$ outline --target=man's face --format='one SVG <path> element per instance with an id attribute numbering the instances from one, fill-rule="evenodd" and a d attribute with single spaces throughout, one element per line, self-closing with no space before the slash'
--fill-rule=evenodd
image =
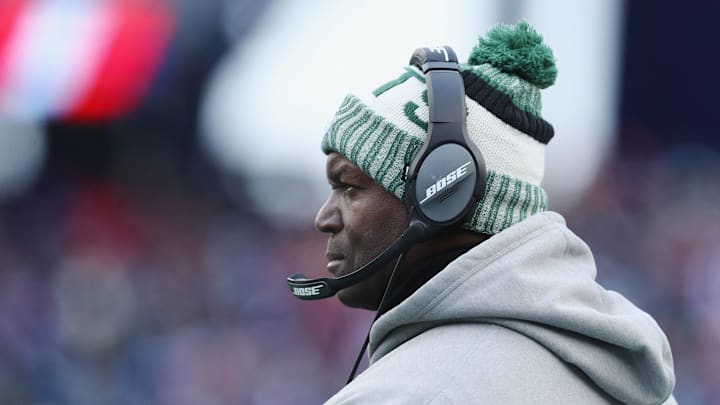
<path id="1" fill-rule="evenodd" d="M 315 225 L 318 230 L 330 235 L 327 246 L 328 271 L 336 278 L 350 273 L 366 264 L 378 255 L 402 234 L 408 223 L 406 206 L 352 163 L 337 153 L 330 153 L 327 160 L 326 171 L 328 180 L 332 189 L 327 200 L 317 213 Z M 394 263 L 391 263 L 367 279 L 338 293 L 339 298 L 346 306 L 370 309 L 377 308 Z"/>

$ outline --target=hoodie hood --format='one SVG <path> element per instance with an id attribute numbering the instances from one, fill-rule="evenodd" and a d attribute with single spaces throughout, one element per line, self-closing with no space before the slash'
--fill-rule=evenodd
<path id="1" fill-rule="evenodd" d="M 596 269 L 592 253 L 586 244 L 566 227 L 564 219 L 556 213 L 544 212 L 528 218 L 483 242 L 455 260 L 407 299 L 378 319 L 371 329 L 369 348 L 371 363 L 375 362 L 404 342 L 431 328 L 444 324 L 482 322 L 500 325 L 527 336 L 545 347 L 565 362 L 575 365 L 606 393 L 621 402 L 642 404 L 661 403 L 671 395 L 675 381 L 671 351 L 666 337 L 653 318 L 619 294 L 605 289 L 595 282 Z"/>

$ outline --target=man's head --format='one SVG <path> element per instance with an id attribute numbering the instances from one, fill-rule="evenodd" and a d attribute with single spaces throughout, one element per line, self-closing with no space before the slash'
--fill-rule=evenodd
<path id="1" fill-rule="evenodd" d="M 468 133 L 483 155 L 488 170 L 485 197 L 475 208 L 464 227 L 479 234 L 494 234 L 546 208 L 546 196 L 540 185 L 544 170 L 544 148 L 553 135 L 553 127 L 540 117 L 540 89 L 553 84 L 557 72 L 551 50 L 544 45 L 541 36 L 524 22 L 514 26 L 498 25 L 479 41 L 466 63 L 461 65 L 466 96 Z M 332 260 L 333 248 L 342 242 L 352 255 L 352 262 L 330 263 L 330 270 L 342 269 L 343 274 L 362 266 L 383 250 L 404 230 L 407 223 L 407 210 L 401 201 L 405 193 L 403 174 L 426 138 L 428 125 L 428 95 L 423 73 L 412 67 L 406 67 L 402 74 L 363 97 L 348 94 L 328 127 L 322 143 L 323 151 L 328 154 L 328 176 L 332 185 L 335 166 L 350 166 L 357 177 L 374 184 L 365 190 L 373 192 L 374 201 L 364 201 L 361 210 L 347 206 L 349 215 L 365 216 L 343 236 L 344 231 L 326 220 L 332 217 L 330 208 L 341 207 L 335 188 L 319 213 L 316 224 L 320 230 L 331 234 L 329 245 Z M 375 277 L 348 289 L 339 297 L 345 302 L 358 295 L 360 286 L 383 285 L 388 275 L 380 271 Z M 350 187 L 352 193 L 359 190 Z"/>

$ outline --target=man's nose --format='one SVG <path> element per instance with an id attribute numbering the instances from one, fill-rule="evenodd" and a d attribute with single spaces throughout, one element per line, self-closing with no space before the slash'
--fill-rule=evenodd
<path id="1" fill-rule="evenodd" d="M 315 226 L 318 231 L 326 233 L 337 234 L 342 228 L 342 217 L 340 212 L 334 201 L 332 193 L 318 211 L 315 220 Z"/>

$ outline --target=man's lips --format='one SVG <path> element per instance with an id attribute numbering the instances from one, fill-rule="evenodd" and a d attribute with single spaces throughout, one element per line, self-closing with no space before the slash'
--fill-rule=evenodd
<path id="1" fill-rule="evenodd" d="M 326 251 L 326 257 L 328 261 L 332 261 L 341 260 L 344 258 L 344 255 L 340 253 L 337 253 L 328 251 L 327 253 Z"/>
<path id="2" fill-rule="evenodd" d="M 340 265 L 342 260 L 344 259 L 344 255 L 335 252 L 331 252 L 327 251 L 326 256 L 328 261 L 327 268 L 330 273 L 337 276 L 338 269 Z"/>

